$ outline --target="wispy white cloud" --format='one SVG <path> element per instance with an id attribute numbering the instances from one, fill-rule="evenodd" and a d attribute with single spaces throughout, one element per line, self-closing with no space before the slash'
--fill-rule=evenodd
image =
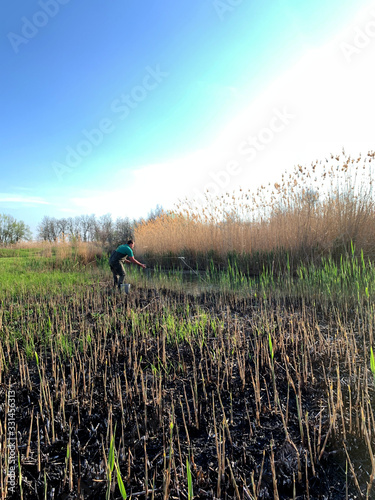
<path id="1" fill-rule="evenodd" d="M 202 80 L 198 80 L 195 84 L 197 90 L 205 93 L 210 96 L 218 98 L 230 98 L 239 97 L 240 93 L 237 87 L 233 86 L 220 84 L 215 82 L 207 82 Z"/>
<path id="2" fill-rule="evenodd" d="M 11 203 L 20 204 L 43 205 L 50 205 L 50 202 L 47 201 L 39 197 L 22 195 L 18 194 L 8 193 L 0 193 L 0 203 Z"/>
<path id="3" fill-rule="evenodd" d="M 109 213 L 113 218 L 122 217 L 128 217 L 131 219 L 136 219 L 147 216 L 151 208 L 155 208 L 157 204 L 163 204 L 160 200 L 160 193 L 147 191 L 134 190 L 129 187 L 126 187 L 113 190 L 101 190 L 97 192 L 93 191 L 90 193 L 78 193 L 76 197 L 69 198 L 68 203 L 76 215 L 84 213 L 94 213 L 97 217 Z"/>

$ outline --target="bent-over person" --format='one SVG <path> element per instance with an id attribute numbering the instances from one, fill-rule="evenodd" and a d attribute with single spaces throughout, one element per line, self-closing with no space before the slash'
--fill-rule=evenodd
<path id="1" fill-rule="evenodd" d="M 147 267 L 135 259 L 133 251 L 134 247 L 134 240 L 128 240 L 127 244 L 123 244 L 117 247 L 112 253 L 109 259 L 109 264 L 113 275 L 114 281 L 114 287 L 116 287 L 120 290 L 125 277 L 125 272 L 123 262 L 130 263 L 137 265 L 144 269 Z"/>

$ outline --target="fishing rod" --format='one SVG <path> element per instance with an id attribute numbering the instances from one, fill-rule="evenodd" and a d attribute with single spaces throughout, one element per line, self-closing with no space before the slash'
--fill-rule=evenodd
<path id="1" fill-rule="evenodd" d="M 178 259 L 179 259 L 190 269 L 204 282 L 208 285 L 209 285 L 209 283 L 201 277 L 199 273 L 195 271 L 192 267 L 188 265 L 185 259 L 185 257 L 181 256 L 179 256 Z"/>

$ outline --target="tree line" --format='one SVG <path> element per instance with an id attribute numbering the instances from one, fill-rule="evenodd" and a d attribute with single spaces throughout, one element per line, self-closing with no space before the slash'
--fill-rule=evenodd
<path id="1" fill-rule="evenodd" d="M 113 220 L 110 214 L 103 215 L 98 218 L 94 215 L 85 215 L 66 218 L 59 218 L 44 216 L 37 229 L 37 239 L 42 241 L 55 242 L 74 242 L 78 241 L 99 243 L 104 247 L 111 247 L 132 237 L 134 233 L 135 222 L 126 217 Z"/>
<path id="2" fill-rule="evenodd" d="M 51 243 L 64 242 L 75 242 L 79 241 L 100 243 L 104 247 L 111 247 L 133 237 L 136 222 L 132 221 L 128 218 L 118 218 L 114 221 L 109 213 L 98 218 L 93 215 L 82 215 L 74 217 L 64 218 L 57 218 L 48 216 L 44 216 L 37 228 L 36 237 L 37 241 L 46 241 Z M 22 221 L 17 221 L 14 217 L 4 214 L 0 214 L 0 244 L 4 246 L 16 243 L 22 241 L 29 241 L 33 238 L 30 228 Z"/>
<path id="3" fill-rule="evenodd" d="M 122 243 L 130 238 L 134 238 L 134 231 L 137 226 L 160 216 L 163 212 L 162 207 L 158 205 L 155 209 L 150 211 L 146 219 L 132 220 L 127 217 L 118 217 L 114 221 L 110 213 L 97 217 L 93 214 L 89 215 L 86 214 L 73 217 L 63 218 L 57 218 L 48 216 L 44 216 L 37 228 L 35 239 L 52 243 L 63 242 L 76 242 L 78 241 L 99 243 L 103 248 L 111 248 Z M 32 239 L 32 234 L 30 228 L 22 221 L 18 221 L 10 215 L 0 214 L 0 245 L 14 244 L 20 241 L 28 241 Z"/>

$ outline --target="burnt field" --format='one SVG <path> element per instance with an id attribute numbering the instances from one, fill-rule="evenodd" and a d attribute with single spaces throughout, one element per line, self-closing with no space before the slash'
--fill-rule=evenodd
<path id="1" fill-rule="evenodd" d="M 373 307 L 368 301 L 356 306 L 348 302 L 336 307 L 332 301 L 314 302 L 292 294 L 285 296 L 215 291 L 190 294 L 185 291 L 150 288 L 134 285 L 129 295 L 113 293 L 108 282 L 77 289 L 71 293 L 8 295 L 1 303 L 1 385 L 0 394 L 1 482 L 2 498 L 90 499 L 121 498 L 336 499 L 373 498 L 374 458 L 374 389 L 372 341 Z"/>

